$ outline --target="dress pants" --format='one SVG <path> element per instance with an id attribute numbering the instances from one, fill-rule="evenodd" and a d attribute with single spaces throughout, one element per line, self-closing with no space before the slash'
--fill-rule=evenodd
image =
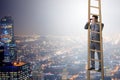
<path id="1" fill-rule="evenodd" d="M 100 50 L 100 43 L 92 42 L 91 41 L 90 48 L 91 49 L 96 50 Z M 95 59 L 95 51 L 91 51 L 91 55 L 90 53 L 91 56 L 91 59 Z M 91 67 L 94 68 L 95 68 L 95 61 L 93 60 L 91 60 Z M 101 60 L 101 53 L 99 52 L 97 52 L 98 60 Z M 101 68 L 101 62 L 99 62 L 99 68 Z"/>

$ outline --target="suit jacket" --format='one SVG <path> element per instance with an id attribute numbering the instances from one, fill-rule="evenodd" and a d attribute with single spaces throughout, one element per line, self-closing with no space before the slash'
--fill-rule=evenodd
<path id="1" fill-rule="evenodd" d="M 100 24 L 98 23 L 94 23 L 96 24 L 90 24 L 90 27 L 91 31 L 101 32 L 100 31 Z M 95 40 L 100 41 L 100 33 L 91 32 L 90 35 L 91 40 Z M 83 28 L 88 29 L 89 23 L 86 23 L 85 27 Z M 104 25 L 102 22 L 102 30 L 104 26 Z"/>

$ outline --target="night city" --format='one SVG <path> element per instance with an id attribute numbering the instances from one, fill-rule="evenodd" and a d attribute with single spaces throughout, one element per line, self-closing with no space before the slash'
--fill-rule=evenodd
<path id="1" fill-rule="evenodd" d="M 118 0 L 111 1 L 107 0 L 103 1 L 104 0 L 0 0 L 0 80 L 120 80 L 120 34 L 119 29 L 120 29 L 119 25 L 120 25 L 119 21 L 120 15 L 119 5 L 120 1 Z M 95 5 L 97 1 L 99 4 Z M 96 12 L 100 12 L 97 15 Z M 96 8 L 98 11 L 95 11 Z"/>

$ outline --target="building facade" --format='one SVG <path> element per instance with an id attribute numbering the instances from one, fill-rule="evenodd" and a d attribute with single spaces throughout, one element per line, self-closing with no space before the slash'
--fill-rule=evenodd
<path id="1" fill-rule="evenodd" d="M 30 80 L 30 67 L 29 66 L 31 65 L 23 63 L 19 63 L 17 64 L 16 64 L 12 66 L 4 66 L 0 67 L 0 80 Z"/>
<path id="2" fill-rule="evenodd" d="M 8 63 L 14 61 L 16 58 L 15 45 L 16 47 L 14 37 L 14 25 L 13 27 L 14 24 L 11 16 L 6 16 L 2 18 L 0 22 L 0 46 L 3 46 L 4 50 L 3 53 L 4 51 L 4 56 L 3 60 L 4 58 L 3 62 Z"/>
<path id="3" fill-rule="evenodd" d="M 17 58 L 16 54 L 17 56 L 16 49 L 15 50 L 16 46 L 14 38 L 14 24 L 11 16 L 6 16 L 2 18 L 0 22 L 0 80 L 30 80 L 30 76 L 31 72 L 30 69 L 30 65 L 29 63 L 19 62 L 21 61 L 16 61 L 17 59 L 15 58 Z"/>

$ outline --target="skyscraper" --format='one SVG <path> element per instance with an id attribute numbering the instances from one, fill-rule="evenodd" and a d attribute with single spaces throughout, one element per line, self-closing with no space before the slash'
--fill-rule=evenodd
<path id="1" fill-rule="evenodd" d="M 31 80 L 29 79 L 30 75 L 30 65 L 31 64 L 22 62 L 16 61 L 15 62 L 16 58 L 16 49 L 15 51 L 16 46 L 14 38 L 14 24 L 11 16 L 6 16 L 2 18 L 0 22 L 0 80 Z"/>
<path id="2" fill-rule="evenodd" d="M 8 63 L 9 63 L 16 59 L 15 46 L 16 46 L 15 43 L 14 36 L 14 32 L 13 21 L 11 16 L 6 16 L 2 18 L 0 22 L 0 38 L 1 36 L 0 43 L 1 41 L 1 46 L 3 46 L 4 50 L 4 58 L 3 62 Z"/>

